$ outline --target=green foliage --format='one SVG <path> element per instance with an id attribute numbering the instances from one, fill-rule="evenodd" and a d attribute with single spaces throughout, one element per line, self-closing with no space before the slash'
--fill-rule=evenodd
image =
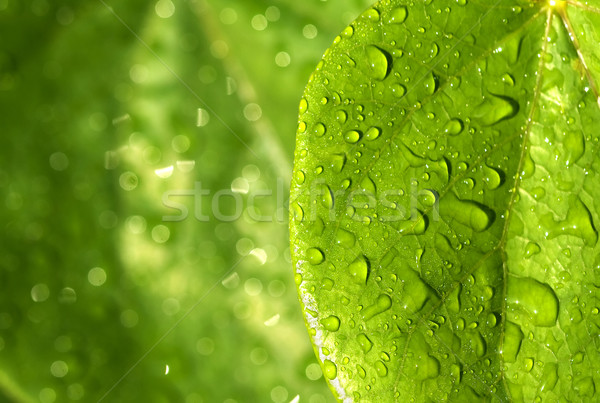
<path id="1" fill-rule="evenodd" d="M 301 102 L 290 203 L 291 246 L 299 292 L 313 346 L 332 390 L 339 400 L 372 401 L 469 401 L 597 401 L 600 369 L 600 264 L 597 229 L 600 224 L 599 83 L 600 2 L 497 1 L 465 0 L 456 2 L 383 0 L 366 11 L 337 37 L 311 77 Z"/>
<path id="2" fill-rule="evenodd" d="M 0 0 L 0 226 L 0 402 L 96 402 L 109 390 L 104 402 L 290 402 L 298 393 L 303 402 L 332 401 L 306 337 L 289 268 L 287 230 L 283 205 L 274 195 L 286 199 L 294 140 L 288 133 L 295 122 L 297 99 L 312 68 L 335 34 L 352 19 L 344 13 L 357 14 L 369 4 L 364 0 L 254 1 L 226 0 L 104 0 L 114 14 L 100 1 Z M 178 213 L 162 204 L 164 192 L 193 190 L 197 181 L 214 193 L 240 183 L 248 186 L 248 194 L 241 193 L 245 214 L 233 222 L 196 220 L 192 197 L 171 198 L 189 208 L 189 218 L 173 223 L 162 218 Z M 257 197 L 256 212 L 274 220 L 259 223 L 245 212 L 251 194 L 271 190 L 274 197 Z M 261 119 L 249 121 L 243 112 L 248 104 L 260 105 Z M 146 356 L 152 346 L 200 300 L 199 304 Z M 203 198 L 201 214 L 210 215 L 211 198 Z M 208 111 L 209 119 L 197 123 L 198 107 Z M 231 214 L 230 197 L 223 197 L 222 213 Z M 303 34 L 309 24 L 314 25 L 307 36 Z M 123 377 L 143 355 L 144 359 Z"/>

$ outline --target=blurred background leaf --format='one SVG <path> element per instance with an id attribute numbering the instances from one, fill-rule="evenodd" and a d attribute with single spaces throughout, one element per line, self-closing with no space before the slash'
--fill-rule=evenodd
<path id="1" fill-rule="evenodd" d="M 300 401 L 315 403 L 332 401 L 313 354 L 297 301 L 287 241 L 287 198 L 299 97 L 311 71 L 338 32 L 370 3 L 366 0 L 248 1 L 218 0 L 100 1 L 0 0 L 0 183 L 2 236 L 0 243 L 0 400 L 17 402 L 120 401 L 176 402 L 288 402 L 299 396 Z M 189 210 L 186 219 L 167 218 L 178 215 L 174 202 Z"/>

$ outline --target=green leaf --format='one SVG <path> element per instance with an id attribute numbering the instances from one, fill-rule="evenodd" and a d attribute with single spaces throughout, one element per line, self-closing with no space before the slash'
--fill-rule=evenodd
<path id="1" fill-rule="evenodd" d="M 455 2 L 383 0 L 370 8 L 340 34 L 312 74 L 301 102 L 290 204 L 291 248 L 301 302 L 313 345 L 334 395 L 343 401 L 593 401 L 600 386 L 600 317 L 599 310 L 600 264 L 597 230 L 600 220 L 599 100 L 600 62 L 596 48 L 600 40 L 600 2 L 459 0 Z"/>

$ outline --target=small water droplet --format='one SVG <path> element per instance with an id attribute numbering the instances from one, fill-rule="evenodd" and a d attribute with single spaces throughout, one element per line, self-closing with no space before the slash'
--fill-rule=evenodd
<path id="1" fill-rule="evenodd" d="M 334 284 L 334 280 L 333 280 L 329 278 L 324 278 L 321 285 L 324 290 L 331 291 L 333 288 Z"/>
<path id="2" fill-rule="evenodd" d="M 564 134 L 564 138 L 562 143 L 565 150 L 566 165 L 568 166 L 578 161 L 583 155 L 585 151 L 585 142 L 583 134 L 580 132 L 568 132 Z"/>
<path id="3" fill-rule="evenodd" d="M 331 154 L 329 158 L 330 160 L 330 165 L 333 171 L 337 173 L 340 173 L 343 169 L 345 165 L 346 161 L 346 155 L 344 154 Z"/>

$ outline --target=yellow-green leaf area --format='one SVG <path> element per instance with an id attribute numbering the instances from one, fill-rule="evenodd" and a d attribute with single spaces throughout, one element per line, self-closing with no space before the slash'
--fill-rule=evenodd
<path id="1" fill-rule="evenodd" d="M 290 228 L 292 256 L 296 273 L 302 278 L 297 287 L 309 332 L 325 373 L 335 364 L 335 377 L 326 376 L 333 394 L 341 401 L 484 402 L 549 402 L 598 400 L 600 387 L 600 249 L 598 239 L 600 200 L 600 113 L 598 87 L 600 64 L 594 44 L 600 40 L 600 1 L 579 2 L 470 0 L 457 2 L 384 0 L 376 3 L 343 31 L 353 33 L 337 38 L 310 79 L 303 96 L 309 106 L 300 119 L 312 128 L 318 123 L 327 128 L 327 135 L 318 136 L 309 130 L 297 134 L 297 150 L 294 171 L 307 173 L 303 182 L 292 183 L 290 205 L 299 205 L 306 213 L 300 221 L 293 213 Z M 338 318 L 342 325 L 332 332 L 323 321 L 314 320 L 309 311 Z M 314 247 L 328 257 L 324 264 L 310 264 L 304 252 Z M 325 277 L 334 281 L 335 287 L 319 287 Z M 319 103 L 322 98 L 338 100 L 333 103 Z"/>

